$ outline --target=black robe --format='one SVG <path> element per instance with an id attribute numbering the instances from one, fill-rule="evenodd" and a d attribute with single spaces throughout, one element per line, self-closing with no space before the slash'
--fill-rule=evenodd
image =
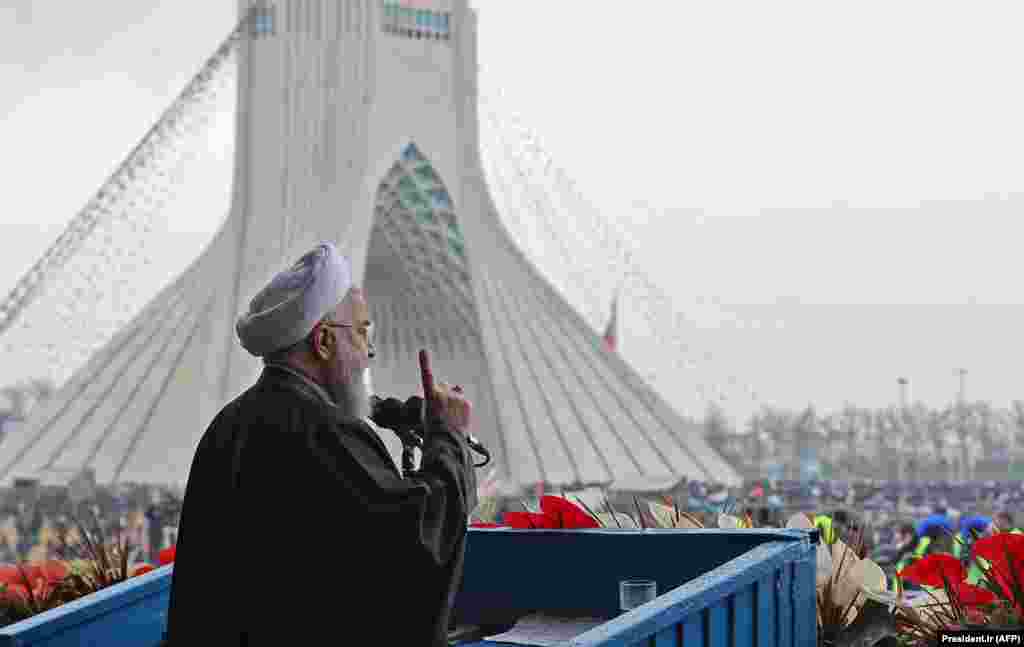
<path id="1" fill-rule="evenodd" d="M 191 466 L 182 509 L 170 596 L 167 639 L 170 647 L 227 646 L 393 645 L 397 647 L 442 647 L 445 642 L 451 609 L 462 574 L 468 517 L 476 505 L 476 482 L 470 450 L 464 438 L 431 419 L 418 475 L 403 480 L 381 439 L 365 422 L 342 418 L 304 380 L 274 367 L 266 367 L 258 382 L 221 411 L 202 437 Z"/>

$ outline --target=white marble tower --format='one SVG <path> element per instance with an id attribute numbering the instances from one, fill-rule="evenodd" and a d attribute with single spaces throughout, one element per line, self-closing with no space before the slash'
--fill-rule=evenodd
<path id="1" fill-rule="evenodd" d="M 84 366 L 0 453 L 0 481 L 20 477 L 62 478 L 92 468 L 97 482 L 185 483 L 197 441 L 220 408 L 255 382 L 262 364 L 240 349 L 233 321 L 268 278 L 321 240 L 332 240 L 352 259 L 357 281 L 366 288 L 379 341 L 372 382 L 379 394 L 406 398 L 419 390 L 416 350 L 431 349 L 439 377 L 464 386 L 476 405 L 476 433 L 509 481 L 525 486 L 544 481 L 551 487 L 604 483 L 671 482 L 682 478 L 737 483 L 737 473 L 704 442 L 699 427 L 680 418 L 619 356 L 604 349 L 598 336 L 524 257 L 502 225 L 501 210 L 527 208 L 518 204 L 497 204 L 482 170 L 477 112 L 476 14 L 464 0 L 282 0 L 242 3 L 243 15 L 255 6 L 248 37 L 240 42 L 233 205 L 222 229 L 194 264 Z"/>

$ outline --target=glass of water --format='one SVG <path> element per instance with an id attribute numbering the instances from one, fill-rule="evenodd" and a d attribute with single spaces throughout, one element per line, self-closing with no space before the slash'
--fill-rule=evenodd
<path id="1" fill-rule="evenodd" d="M 655 581 L 651 580 L 643 580 L 638 579 L 620 581 L 619 585 L 620 611 L 628 611 L 653 600 L 657 597 L 657 585 Z"/>

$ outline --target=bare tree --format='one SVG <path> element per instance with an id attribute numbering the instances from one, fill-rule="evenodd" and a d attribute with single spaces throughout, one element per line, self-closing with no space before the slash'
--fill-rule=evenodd
<path id="1" fill-rule="evenodd" d="M 1024 446 L 1024 402 L 1017 400 L 1012 403 L 1012 407 L 1011 414 L 1014 425 L 1011 431 L 1011 437 L 1010 447 L 1011 459 L 1015 464 L 1017 460 L 1018 448 Z"/>
<path id="2" fill-rule="evenodd" d="M 747 444 L 753 468 L 758 477 L 762 477 L 767 449 L 766 434 L 762 428 L 763 422 L 761 412 L 755 412 L 748 421 L 746 428 Z"/>
<path id="3" fill-rule="evenodd" d="M 863 413 L 850 403 L 846 403 L 841 414 L 841 422 L 842 430 L 845 436 L 846 454 L 847 463 L 852 466 L 857 453 L 859 432 L 863 422 Z"/>
<path id="4" fill-rule="evenodd" d="M 820 423 L 826 435 L 828 462 L 834 479 L 838 473 L 840 465 L 842 461 L 846 438 L 845 419 L 842 412 L 835 412 L 827 415 L 821 419 Z"/>
<path id="5" fill-rule="evenodd" d="M 956 416 L 956 409 L 951 405 L 941 410 L 931 410 L 926 422 L 927 428 L 926 433 L 932 447 L 937 465 L 940 469 L 940 473 L 944 478 L 948 476 L 949 465 L 946 458 L 947 438 L 955 426 Z"/>
<path id="6" fill-rule="evenodd" d="M 743 461 L 745 457 L 738 456 L 735 450 L 732 436 L 733 436 L 730 424 L 722 408 L 714 402 L 709 402 L 704 421 L 704 435 L 708 443 L 731 462 Z"/>

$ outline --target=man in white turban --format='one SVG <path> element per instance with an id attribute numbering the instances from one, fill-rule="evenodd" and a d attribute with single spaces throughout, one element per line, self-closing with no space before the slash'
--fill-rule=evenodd
<path id="1" fill-rule="evenodd" d="M 330 244 L 320 244 L 258 293 L 235 326 L 242 346 L 266 365 L 257 383 L 222 409 L 201 439 L 191 467 L 182 510 L 170 596 L 167 637 L 170 647 L 201 645 L 220 646 L 362 644 L 368 634 L 387 644 L 432 647 L 446 646 L 449 619 L 463 564 L 468 516 L 476 506 L 476 479 L 467 440 L 471 407 L 458 386 L 451 390 L 443 382 L 432 388 L 424 414 L 426 437 L 419 471 L 403 478 L 377 433 L 365 421 L 370 406 L 364 377 L 374 353 L 372 327 L 364 294 L 353 283 L 348 261 Z M 284 534 L 267 535 L 264 528 L 288 528 Z"/>

